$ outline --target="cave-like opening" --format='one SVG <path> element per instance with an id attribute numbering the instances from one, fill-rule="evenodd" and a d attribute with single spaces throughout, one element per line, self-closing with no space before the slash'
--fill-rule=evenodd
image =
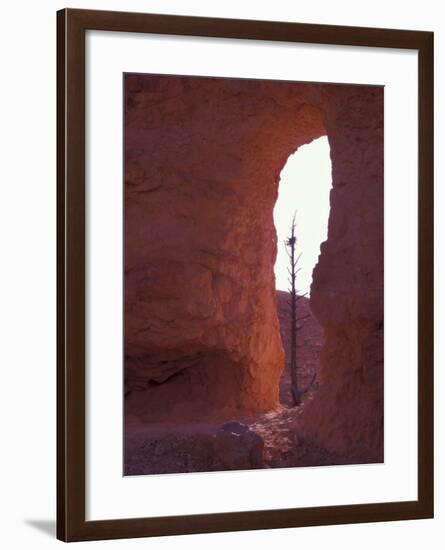
<path id="1" fill-rule="evenodd" d="M 274 223 L 277 234 L 277 255 L 274 269 L 276 286 L 277 290 L 287 291 L 289 287 L 288 280 L 288 270 L 289 264 L 285 242 L 289 235 L 290 226 L 295 212 L 296 218 L 297 253 L 301 255 L 298 264 L 298 293 L 310 295 L 310 287 L 312 280 L 312 274 L 320 253 L 320 244 L 327 239 L 328 222 L 330 207 L 330 191 L 332 187 L 332 171 L 328 138 L 323 136 L 301 147 L 288 157 L 287 161 L 281 172 L 277 200 L 273 211 Z"/>
<path id="2" fill-rule="evenodd" d="M 318 376 L 320 351 L 323 343 L 323 331 L 310 309 L 309 298 L 313 271 L 320 255 L 320 246 L 327 238 L 330 203 L 330 193 L 332 186 L 332 173 L 329 143 L 327 137 L 323 136 L 301 147 L 289 156 L 281 172 L 277 199 L 273 214 L 277 237 L 277 255 L 274 268 L 276 293 L 277 312 L 282 343 L 285 354 L 285 364 L 279 383 L 280 402 L 285 405 L 293 405 L 292 390 L 292 353 L 297 367 L 296 375 L 301 389 L 309 386 Z M 288 241 L 293 221 L 295 219 L 295 255 L 298 259 L 296 269 L 296 325 L 293 329 L 290 287 L 290 274 L 291 268 Z"/>
<path id="3" fill-rule="evenodd" d="M 383 87 L 158 75 L 130 75 L 126 80 L 125 151 L 125 322 L 125 456 L 127 473 L 171 473 L 257 467 L 249 452 L 259 441 L 250 431 L 263 438 L 263 463 L 268 467 L 290 467 L 381 460 L 383 445 L 383 175 Z M 318 318 L 322 340 L 305 328 L 298 331 L 300 381 L 303 389 L 319 367 L 318 383 L 297 407 L 286 401 L 286 384 L 282 385 L 285 339 L 277 311 L 278 293 L 287 298 L 287 256 L 284 265 L 284 280 L 277 274 L 284 244 L 295 209 L 299 252 L 303 252 L 297 284 L 300 294 L 311 293 L 299 301 L 298 317 L 305 317 L 303 305 Z M 316 155 L 307 169 L 286 177 L 292 166 L 324 140 L 328 176 L 332 154 L 332 189 L 329 176 L 322 191 L 313 180 L 323 163 Z M 246 463 L 227 460 L 226 447 L 213 448 L 216 436 L 226 441 L 226 429 L 235 430 L 229 444 L 240 441 L 241 432 L 252 438 L 252 447 L 244 446 Z M 316 361 L 302 355 L 314 345 L 319 347 Z M 278 264 L 273 275 L 278 244 Z M 319 237 L 310 230 L 315 224 Z"/>

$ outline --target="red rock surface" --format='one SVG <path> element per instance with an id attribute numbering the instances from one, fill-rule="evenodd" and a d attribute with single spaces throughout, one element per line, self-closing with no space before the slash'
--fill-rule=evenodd
<path id="1" fill-rule="evenodd" d="M 328 241 L 323 245 L 311 292 L 311 306 L 324 330 L 325 343 L 321 359 L 319 398 L 313 400 L 302 412 L 304 437 L 331 453 L 381 458 L 383 439 L 383 89 L 374 87 L 181 77 L 126 76 L 125 155 L 125 373 L 127 422 L 138 424 L 166 420 L 239 417 L 275 409 L 279 400 L 279 382 L 284 361 L 277 319 L 273 272 L 277 244 L 272 215 L 281 170 L 289 155 L 301 145 L 327 133 L 334 167 Z"/>
<path id="2" fill-rule="evenodd" d="M 322 244 L 319 261 L 314 271 L 310 307 L 324 329 L 325 343 L 321 356 L 320 387 L 319 394 L 305 410 L 302 424 L 306 435 L 329 449 L 354 457 L 359 461 L 383 461 L 383 321 L 384 307 L 383 277 L 384 267 L 383 244 L 383 90 L 379 88 L 358 89 L 338 97 L 326 90 L 325 101 L 325 122 L 330 145 L 333 170 L 333 184 L 327 241 Z"/>

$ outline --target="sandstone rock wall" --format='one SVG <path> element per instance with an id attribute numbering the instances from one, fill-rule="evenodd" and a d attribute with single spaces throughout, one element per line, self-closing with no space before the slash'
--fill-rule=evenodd
<path id="1" fill-rule="evenodd" d="M 306 102 L 306 86 L 282 84 L 278 93 L 271 83 L 234 80 L 164 77 L 154 79 L 132 76 L 127 78 L 125 132 L 125 374 L 128 410 L 143 418 L 171 417 L 175 414 L 196 416 L 268 410 L 278 403 L 278 383 L 284 360 L 276 312 L 273 268 L 276 252 L 276 237 L 272 215 L 281 170 L 289 154 L 299 146 L 325 133 L 320 111 Z"/>
<path id="2" fill-rule="evenodd" d="M 333 174 L 328 239 L 322 246 L 319 262 L 315 269 L 311 291 L 311 308 L 324 328 L 326 341 L 321 358 L 321 392 L 304 412 L 304 423 L 308 435 L 336 451 L 355 456 L 357 460 L 368 459 L 379 461 L 383 459 L 383 276 L 384 272 L 383 241 L 384 184 L 383 163 L 383 89 L 368 87 L 345 88 L 338 93 L 326 87 L 323 96 L 326 128 L 330 144 Z"/>

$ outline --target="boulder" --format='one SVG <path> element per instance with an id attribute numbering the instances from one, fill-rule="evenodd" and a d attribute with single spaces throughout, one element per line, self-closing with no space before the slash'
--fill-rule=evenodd
<path id="1" fill-rule="evenodd" d="M 226 469 L 234 470 L 264 468 L 263 454 L 264 444 L 262 437 L 250 429 L 247 425 L 237 422 L 228 422 L 221 427 L 214 437 L 214 447 L 215 459 L 221 462 Z"/>

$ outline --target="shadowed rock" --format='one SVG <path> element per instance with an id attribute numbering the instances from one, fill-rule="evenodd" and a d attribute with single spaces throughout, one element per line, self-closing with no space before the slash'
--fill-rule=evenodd
<path id="1" fill-rule="evenodd" d="M 264 467 L 263 454 L 264 443 L 262 437 L 257 434 L 244 424 L 236 422 L 228 422 L 222 426 L 215 436 L 214 445 L 214 450 L 216 459 L 222 462 L 225 468 L 233 470 L 262 468 Z"/>

